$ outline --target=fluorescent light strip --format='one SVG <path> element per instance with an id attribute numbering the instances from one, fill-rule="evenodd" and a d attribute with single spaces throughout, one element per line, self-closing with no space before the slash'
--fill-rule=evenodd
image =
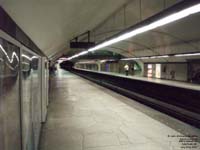
<path id="1" fill-rule="evenodd" d="M 200 52 L 198 53 L 194 53 L 180 54 L 175 54 L 170 56 L 168 55 L 154 56 L 139 57 L 128 58 L 120 59 L 123 60 L 131 60 L 146 59 L 156 59 L 161 58 L 176 57 L 181 57 L 196 56 L 200 56 Z"/>
<path id="2" fill-rule="evenodd" d="M 119 60 L 137 60 L 142 59 L 138 57 L 134 57 L 132 58 L 124 58 Z M 149 56 L 148 58 L 150 58 Z"/>
<path id="3" fill-rule="evenodd" d="M 89 51 L 84 51 L 79 53 L 75 55 L 74 55 L 71 57 L 67 58 L 67 60 L 70 60 L 77 57 L 87 54 Z"/>
<path id="4" fill-rule="evenodd" d="M 170 56 L 168 55 L 164 55 L 160 56 L 153 56 L 149 57 L 152 59 L 157 58 L 168 58 Z"/>
<path id="5" fill-rule="evenodd" d="M 168 55 L 163 55 L 159 56 L 150 56 L 140 57 L 126 58 L 120 60 L 132 60 L 145 59 L 154 59 L 163 58 L 167 58 L 170 56 Z"/>
<path id="6" fill-rule="evenodd" d="M 180 57 L 195 56 L 200 56 L 200 52 L 198 53 L 191 53 L 183 54 L 179 54 L 169 55 L 171 56 L 167 55 L 153 56 L 147 56 L 139 57 L 125 58 L 119 60 L 133 60 L 148 59 L 156 59 L 163 58 L 176 57 Z M 107 60 L 101 60 L 103 62 Z M 67 57 L 66 60 L 69 60 Z M 112 60 L 113 59 L 109 60 L 112 61 Z"/>
<path id="7" fill-rule="evenodd" d="M 200 4 L 196 4 L 196 5 L 190 7 L 173 14 L 170 15 L 159 20 L 144 26 L 140 28 L 138 28 L 130 32 L 123 34 L 122 35 L 110 40 L 103 42 L 103 43 L 96 46 L 92 48 L 91 48 L 87 51 L 86 51 L 87 53 L 93 51 L 98 50 L 100 49 L 108 46 L 123 40 L 133 37 L 137 35 L 154 29 L 165 25 L 181 19 L 193 14 L 200 12 Z M 78 57 L 85 54 L 79 54 L 68 58 L 68 60 L 70 60 L 74 58 Z"/>
<path id="8" fill-rule="evenodd" d="M 95 61 L 85 61 L 81 62 L 77 62 L 76 64 L 92 64 L 93 62 L 93 64 L 97 62 Z"/>
<path id="9" fill-rule="evenodd" d="M 180 57 L 193 56 L 200 56 L 200 53 L 191 53 L 187 54 L 179 54 L 173 55 L 176 57 Z"/>
<path id="10" fill-rule="evenodd" d="M 163 26 L 172 22 L 179 20 L 188 16 L 192 14 L 200 12 L 200 4 L 193 6 L 176 13 L 173 14 L 163 18 L 150 24 L 134 30 L 128 33 L 126 33 L 116 38 L 112 39 L 94 47 L 94 48 L 89 49 L 88 51 L 94 51 L 110 45 L 118 42 L 132 37 L 137 35 L 154 29 L 158 27 Z"/>

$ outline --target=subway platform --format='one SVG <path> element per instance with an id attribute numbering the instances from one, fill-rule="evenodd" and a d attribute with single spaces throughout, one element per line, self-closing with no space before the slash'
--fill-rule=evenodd
<path id="1" fill-rule="evenodd" d="M 48 108 L 48 114 L 47 121 L 43 126 L 41 134 L 40 150 L 181 150 L 190 146 L 194 150 L 199 150 L 200 148 L 199 140 L 200 134 L 200 130 L 194 127 L 167 115 L 119 94 L 80 77 L 69 72 L 59 69 L 56 75 L 51 77 L 50 102 Z M 189 137 L 195 138 L 189 142 Z"/>

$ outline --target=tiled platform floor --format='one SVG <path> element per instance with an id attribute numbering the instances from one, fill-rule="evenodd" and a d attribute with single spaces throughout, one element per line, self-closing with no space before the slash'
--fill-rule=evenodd
<path id="1" fill-rule="evenodd" d="M 200 136 L 200 130 L 150 108 L 139 103 L 93 83 L 63 70 L 59 70 L 58 75 L 52 78 L 50 96 L 50 102 L 48 110 L 48 116 L 47 121 L 43 126 L 40 144 L 40 150 L 182 150 L 183 143 L 179 142 L 180 138 L 175 136 L 187 134 Z M 199 143 L 195 143 L 198 145 L 193 150 L 200 150 Z"/>

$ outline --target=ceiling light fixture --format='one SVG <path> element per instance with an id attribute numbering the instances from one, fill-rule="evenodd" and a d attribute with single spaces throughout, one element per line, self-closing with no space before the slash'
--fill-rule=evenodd
<path id="1" fill-rule="evenodd" d="M 155 59 L 162 58 L 177 57 L 189 57 L 196 56 L 200 56 L 200 52 L 196 52 L 198 53 L 192 53 L 178 54 L 163 55 L 157 56 L 148 56 L 140 57 L 126 58 L 120 59 L 123 60 L 135 60 L 142 59 L 140 60 L 145 59 Z"/>
<path id="2" fill-rule="evenodd" d="M 70 60 L 86 54 L 89 52 L 95 51 L 113 44 L 129 38 L 133 37 L 137 35 L 154 29 L 165 25 L 181 19 L 193 14 L 200 12 L 200 3 L 195 5 L 177 12 L 165 17 L 161 19 L 151 23 L 143 26 L 139 28 L 137 28 L 127 33 L 125 33 L 117 37 L 110 40 L 104 42 L 89 49 L 84 53 L 82 52 L 73 56 L 68 58 L 68 60 Z"/>
<path id="3" fill-rule="evenodd" d="M 151 58 L 147 56 L 145 57 L 139 57 L 127 58 L 119 59 L 122 60 L 138 60 L 145 59 L 149 59 Z"/>
<path id="4" fill-rule="evenodd" d="M 153 56 L 149 57 L 152 59 L 157 58 L 168 58 L 170 56 L 168 55 L 164 55 L 160 56 Z"/>
<path id="5" fill-rule="evenodd" d="M 142 59 L 140 60 L 147 59 L 154 59 L 163 58 L 167 58 L 170 56 L 168 55 L 162 55 L 158 56 L 148 56 L 138 57 L 128 58 L 124 58 L 120 60 L 137 60 L 140 59 L 138 60 Z"/>
<path id="6" fill-rule="evenodd" d="M 189 53 L 185 54 L 179 54 L 173 55 L 176 57 L 181 57 L 194 56 L 200 56 L 200 53 Z"/>

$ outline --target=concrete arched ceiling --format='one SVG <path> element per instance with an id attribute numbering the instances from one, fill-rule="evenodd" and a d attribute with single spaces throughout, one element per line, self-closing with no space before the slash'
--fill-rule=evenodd
<path id="1" fill-rule="evenodd" d="M 175 22 L 145 33 L 141 34 L 129 39 L 120 42 L 107 47 L 108 50 L 116 52 L 124 56 L 129 57 L 151 56 L 155 55 L 159 55 L 172 54 L 181 53 L 200 52 L 200 29 L 199 31 L 200 23 L 200 13 L 198 13 L 198 14 L 187 17 L 181 20 Z M 160 60 L 158 61 L 172 61 L 172 59 L 173 58 L 169 58 Z M 179 62 L 180 61 L 184 61 L 184 59 L 179 59 Z M 178 61 L 177 57 L 174 61 Z"/>
<path id="2" fill-rule="evenodd" d="M 0 0 L 2 6 L 13 19 L 22 29 L 45 54 L 50 57 L 58 52 L 63 50 L 68 51 L 68 41 L 79 34 L 86 31 L 86 30 L 90 30 L 96 26 L 100 23 L 120 7 L 124 5 L 128 0 Z"/>

